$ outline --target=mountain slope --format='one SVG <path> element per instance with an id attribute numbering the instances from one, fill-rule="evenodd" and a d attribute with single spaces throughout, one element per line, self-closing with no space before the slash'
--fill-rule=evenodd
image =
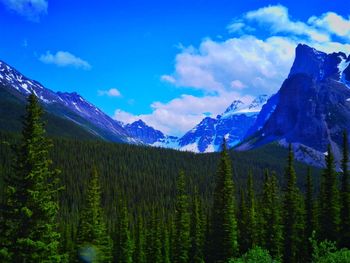
<path id="1" fill-rule="evenodd" d="M 7 93 L 9 96 L 3 96 L 3 99 L 10 98 L 12 102 L 16 101 L 21 104 L 25 104 L 25 98 L 32 92 L 38 97 L 42 105 L 50 116 L 55 116 L 57 120 L 64 120 L 65 126 L 68 122 L 70 126 L 79 127 L 85 131 L 92 138 L 98 138 L 114 142 L 138 143 L 138 141 L 130 137 L 120 123 L 116 121 L 88 102 L 76 93 L 68 93 L 54 92 L 44 87 L 38 82 L 27 78 L 16 70 L 0 60 L 0 88 L 3 94 Z M 7 111 L 4 102 L 0 106 L 2 112 Z M 66 133 L 74 133 L 74 131 L 66 131 Z M 14 129 L 16 124 L 11 124 L 12 125 Z M 2 118 L 6 117 L 3 113 Z"/>
<path id="2" fill-rule="evenodd" d="M 222 115 L 219 115 L 215 118 L 205 117 L 200 123 L 178 140 L 178 145 L 179 149 L 197 152 L 210 152 L 219 151 L 224 138 L 225 138 L 229 147 L 232 147 L 238 144 L 245 137 L 248 130 L 255 122 L 258 114 L 265 103 L 268 97 L 267 95 L 262 95 L 246 103 L 236 99 L 225 111 Z"/>
<path id="3" fill-rule="evenodd" d="M 274 107 L 275 109 L 262 128 L 258 131 L 250 138 L 237 148 L 240 149 L 249 149 L 257 147 L 273 141 L 278 141 L 282 144 L 294 143 L 296 152 L 299 152 L 300 158 L 308 159 L 304 152 L 309 152 L 313 159 L 318 158 L 323 160 L 323 154 L 326 150 L 328 144 L 331 144 L 333 150 L 339 158 L 342 133 L 345 129 L 349 134 L 350 128 L 350 90 L 347 84 L 350 79 L 346 72 L 350 72 L 349 60 L 344 53 L 337 53 L 327 54 L 316 50 L 305 45 L 299 45 L 296 50 L 296 57 L 290 73 L 277 94 L 278 100 Z M 263 110 L 258 117 L 258 119 L 263 114 Z M 268 102 L 267 106 L 273 104 Z"/>

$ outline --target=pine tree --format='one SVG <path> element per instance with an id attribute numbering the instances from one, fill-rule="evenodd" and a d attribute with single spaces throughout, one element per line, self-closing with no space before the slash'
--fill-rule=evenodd
<path id="1" fill-rule="evenodd" d="M 248 175 L 247 186 L 247 228 L 248 246 L 250 248 L 252 248 L 257 245 L 257 215 L 255 199 L 254 192 L 253 183 L 253 179 L 251 171 L 250 171 Z"/>
<path id="2" fill-rule="evenodd" d="M 341 247 L 345 247 L 350 248 L 350 197 L 349 176 L 349 172 L 348 163 L 349 159 L 348 140 L 347 133 L 348 132 L 344 131 L 343 136 L 343 156 L 341 164 L 342 169 L 341 186 L 341 225 L 341 241 L 340 243 Z"/>
<path id="3" fill-rule="evenodd" d="M 139 211 L 136 224 L 135 237 L 135 246 L 133 258 L 133 262 L 145 263 L 146 262 L 145 247 L 145 241 L 144 230 L 143 219 L 140 212 Z"/>
<path id="4" fill-rule="evenodd" d="M 98 173 L 95 166 L 92 170 L 91 179 L 90 179 L 86 196 L 86 203 L 80 215 L 79 224 L 77 234 L 77 247 L 80 260 L 83 262 L 90 260 L 90 262 L 112 262 L 112 241 L 107 232 L 107 230 L 104 213 L 101 206 L 101 192 Z"/>
<path id="5" fill-rule="evenodd" d="M 122 202 L 121 212 L 119 226 L 119 236 L 118 241 L 119 239 L 118 251 L 119 249 L 118 258 L 118 262 L 123 263 L 131 263 L 132 261 L 132 242 L 130 237 L 129 222 L 129 216 L 127 206 L 125 202 Z"/>
<path id="6" fill-rule="evenodd" d="M 262 202 L 262 225 L 261 227 L 263 230 L 262 246 L 270 251 L 271 255 L 275 258 L 279 258 L 281 257 L 283 237 L 282 228 L 281 207 L 280 198 L 277 181 L 275 173 L 270 176 L 268 171 L 266 169 L 263 187 Z"/>
<path id="7" fill-rule="evenodd" d="M 305 218 L 305 222 L 306 226 L 305 231 L 305 236 L 307 240 L 312 237 L 313 231 L 315 231 L 314 209 L 313 191 L 313 187 L 311 175 L 311 171 L 310 167 L 308 167 L 307 172 L 306 182 L 305 189 L 306 187 L 305 200 L 305 211 L 306 209 Z M 307 242 L 307 258 L 311 260 L 312 251 L 312 247 L 311 242 Z"/>
<path id="8" fill-rule="evenodd" d="M 147 243 L 146 250 L 146 258 L 148 263 L 161 263 L 162 261 L 162 248 L 161 235 L 160 224 L 158 214 L 155 209 L 152 209 L 150 221 L 149 222 L 146 231 L 146 245 Z"/>
<path id="9" fill-rule="evenodd" d="M 330 146 L 328 146 L 328 150 L 325 159 L 326 163 L 326 167 L 323 172 L 323 175 L 321 189 L 321 203 L 320 201 L 321 209 L 321 217 L 320 221 L 321 233 L 321 239 L 327 239 L 331 241 L 338 241 L 339 229 L 340 218 L 339 195 L 338 187 L 337 182 L 337 175 L 335 169 L 334 158 Z"/>
<path id="10" fill-rule="evenodd" d="M 163 228 L 162 235 L 162 239 L 163 243 L 162 250 L 162 263 L 169 263 L 171 262 L 170 257 L 170 247 L 169 232 L 166 225 L 163 225 L 162 230 Z"/>
<path id="11" fill-rule="evenodd" d="M 249 250 L 250 246 L 248 235 L 248 229 L 247 231 L 248 225 L 248 216 L 247 205 L 245 199 L 245 195 L 243 189 L 240 189 L 240 199 L 238 213 L 238 217 L 237 221 L 238 227 L 238 237 L 240 250 L 241 254 L 245 253 Z"/>
<path id="12" fill-rule="evenodd" d="M 237 232 L 237 225 L 235 215 L 234 186 L 232 178 L 232 174 L 231 161 L 226 147 L 226 143 L 224 141 L 220 159 L 219 162 L 218 171 L 216 177 L 215 188 L 214 192 L 211 224 L 210 237 L 210 262 L 226 262 L 237 255 L 238 251 Z"/>
<path id="13" fill-rule="evenodd" d="M 190 216 L 188 211 L 189 207 L 189 203 L 188 196 L 185 189 L 185 176 L 182 170 L 179 174 L 177 181 L 177 191 L 175 209 L 175 229 L 174 252 L 174 263 L 185 263 L 189 262 L 190 235 Z"/>
<path id="14" fill-rule="evenodd" d="M 59 185 L 58 172 L 51 169 L 51 161 L 49 157 L 49 152 L 51 148 L 51 143 L 45 136 L 44 122 L 41 120 L 43 112 L 35 95 L 31 94 L 28 98 L 28 103 L 26 107 L 26 113 L 24 117 L 21 142 L 16 151 L 16 157 L 13 174 L 7 180 L 4 221 L 5 231 L 2 235 L 1 244 L 0 255 L 7 257 L 2 262 L 9 260 L 13 262 L 61 262 L 67 259 L 65 255 L 60 254 L 59 250 L 60 244 L 60 235 L 57 230 L 57 216 L 59 208 L 58 199 Z"/>
<path id="15" fill-rule="evenodd" d="M 192 203 L 191 224 L 191 228 L 190 233 L 191 241 L 190 258 L 189 262 L 198 263 L 204 263 L 203 256 L 204 236 L 203 221 L 202 206 L 199 197 L 197 189 L 195 189 L 194 194 L 195 192 L 194 197 Z"/>
<path id="16" fill-rule="evenodd" d="M 291 145 L 289 145 L 289 149 L 288 162 L 285 175 L 286 181 L 286 185 L 284 191 L 283 214 L 283 231 L 284 245 L 283 250 L 284 252 L 283 257 L 285 263 L 291 263 L 298 262 L 301 257 L 302 259 L 303 241 L 304 243 L 303 231 L 304 227 L 302 205 L 301 198 L 299 190 L 296 184 L 296 176 L 293 163 L 294 162 L 294 158 L 292 150 Z"/>

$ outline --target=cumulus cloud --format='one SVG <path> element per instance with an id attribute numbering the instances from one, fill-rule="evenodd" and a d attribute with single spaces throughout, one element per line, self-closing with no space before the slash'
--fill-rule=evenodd
<path id="1" fill-rule="evenodd" d="M 200 122 L 204 117 L 209 116 L 213 117 L 224 112 L 227 106 L 231 104 L 233 100 L 239 98 L 244 101 L 252 100 L 250 96 L 241 97 L 237 92 L 221 93 L 220 96 L 211 96 L 197 97 L 192 95 L 184 94 L 177 98 L 165 103 L 159 102 L 155 102 L 151 104 L 152 112 L 153 113 L 149 114 L 134 115 L 119 109 L 115 111 L 114 118 L 125 123 L 131 123 L 139 119 L 141 119 L 153 127 L 160 130 L 166 134 L 178 136 L 182 135 Z"/>
<path id="2" fill-rule="evenodd" d="M 245 14 L 244 18 L 249 21 L 253 21 L 263 26 L 268 28 L 273 34 L 280 33 L 289 33 L 295 35 L 307 36 L 314 41 L 320 41 L 322 42 L 330 40 L 328 33 L 320 31 L 305 23 L 300 21 L 294 21 L 290 18 L 289 13 L 287 8 L 281 5 L 273 5 L 275 6 L 270 6 L 251 11 Z"/>
<path id="3" fill-rule="evenodd" d="M 48 5 L 48 1 L 44 0 L 0 0 L 8 9 L 17 13 L 25 17 L 30 20 L 34 21 L 38 21 L 41 15 L 43 15 L 47 14 Z"/>
<path id="4" fill-rule="evenodd" d="M 64 51 L 59 51 L 55 54 L 51 54 L 50 51 L 47 51 L 46 54 L 41 55 L 39 59 L 42 62 L 48 64 L 52 64 L 56 65 L 60 67 L 65 67 L 69 66 L 82 69 L 87 70 L 91 69 L 91 65 L 86 61 L 68 52 Z"/>
<path id="5" fill-rule="evenodd" d="M 121 94 L 119 90 L 115 88 L 112 88 L 108 90 L 98 90 L 98 95 L 100 96 L 104 96 L 104 95 L 112 97 L 121 97 Z"/>
<path id="6" fill-rule="evenodd" d="M 210 94 L 217 94 L 224 91 L 239 90 L 241 95 L 266 93 L 271 94 L 276 92 L 288 74 L 293 62 L 295 54 L 295 48 L 299 42 L 307 44 L 327 53 L 339 51 L 350 53 L 350 45 L 345 42 L 338 42 L 332 39 L 333 35 L 345 37 L 350 36 L 350 21 L 334 13 L 327 13 L 317 17 L 313 16 L 305 22 L 292 19 L 287 8 L 281 5 L 274 5 L 250 11 L 237 18 L 227 27 L 230 32 L 237 36 L 228 39 L 219 41 L 205 38 L 197 48 L 192 46 L 182 48 L 175 60 L 175 69 L 173 73 L 165 75 L 173 85 L 194 88 Z M 257 30 L 267 30 L 268 37 L 262 38 L 254 34 L 253 26 Z"/>
<path id="7" fill-rule="evenodd" d="M 206 93 L 215 94 L 240 89 L 245 93 L 256 94 L 260 92 L 266 93 L 271 93 L 277 90 L 281 83 L 288 73 L 293 61 L 296 42 L 283 37 L 272 37 L 265 40 L 261 40 L 253 36 L 244 36 L 237 38 L 233 38 L 220 42 L 209 39 L 204 40 L 201 44 L 198 49 L 186 49 L 176 56 L 176 60 L 175 71 L 172 76 L 173 83 L 179 86 L 192 87 L 203 91 Z"/>
<path id="8" fill-rule="evenodd" d="M 308 23 L 320 29 L 321 29 L 325 30 L 331 34 L 333 34 L 344 38 L 348 40 L 350 40 L 350 16 L 348 16 L 348 19 L 344 18 L 341 16 L 333 12 L 328 12 L 319 17 L 313 16 L 309 18 Z"/>

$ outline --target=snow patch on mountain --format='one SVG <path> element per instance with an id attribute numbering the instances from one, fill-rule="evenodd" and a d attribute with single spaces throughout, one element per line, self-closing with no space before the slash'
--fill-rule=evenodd
<path id="1" fill-rule="evenodd" d="M 5 88 L 14 95 L 22 99 L 26 98 L 29 94 L 34 93 L 43 104 L 46 110 L 50 111 L 56 115 L 72 120 L 81 126 L 90 131 L 92 130 L 103 138 L 112 141 L 121 141 L 129 143 L 139 143 L 139 141 L 129 136 L 119 122 L 114 120 L 96 107 L 84 99 L 77 93 L 55 92 L 42 86 L 39 82 L 30 79 L 26 77 L 19 72 L 2 61 L 0 61 L 0 81 L 1 87 Z"/>

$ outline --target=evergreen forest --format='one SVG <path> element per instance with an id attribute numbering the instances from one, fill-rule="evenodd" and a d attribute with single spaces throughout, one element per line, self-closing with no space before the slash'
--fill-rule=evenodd
<path id="1" fill-rule="evenodd" d="M 350 194 L 348 161 L 349 157 L 348 139 L 344 131 L 341 165 L 337 168 L 330 146 L 325 157 L 326 168 L 322 169 L 311 168 L 294 160 L 292 146 L 286 149 L 274 144 L 269 145 L 247 152 L 238 152 L 227 148 L 223 141 L 221 153 L 201 154 L 142 146 L 110 143 L 88 139 L 83 140 L 47 135 L 45 115 L 36 97 L 32 94 L 28 99 L 20 133 L 0 131 L 0 262 L 59 262 L 186 263 L 283 262 L 288 263 L 311 262 L 350 262 Z"/>

